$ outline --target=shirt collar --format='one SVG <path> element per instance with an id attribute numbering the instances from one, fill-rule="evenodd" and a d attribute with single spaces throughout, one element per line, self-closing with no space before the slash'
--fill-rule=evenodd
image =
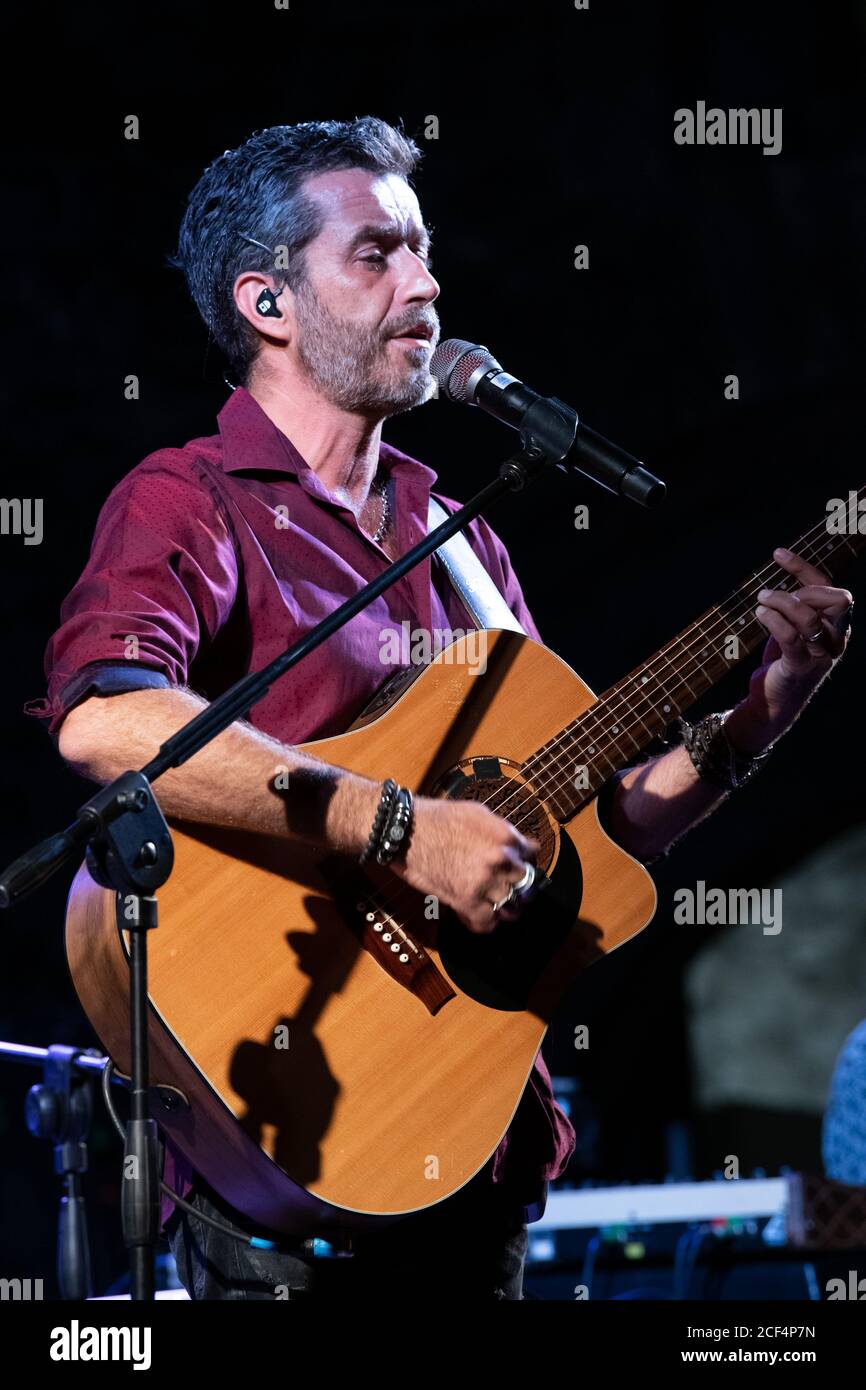
<path id="1" fill-rule="evenodd" d="M 222 444 L 221 464 L 225 472 L 259 471 L 264 470 L 294 475 L 311 491 L 327 494 L 315 474 L 286 435 L 281 431 L 244 387 L 237 386 L 216 417 Z M 437 480 L 437 474 L 433 469 L 382 441 L 380 445 L 380 461 L 401 479 L 424 487 L 428 491 Z"/>

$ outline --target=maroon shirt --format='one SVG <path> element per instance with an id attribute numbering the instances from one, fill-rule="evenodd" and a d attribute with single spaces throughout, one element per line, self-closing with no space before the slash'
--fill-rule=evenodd
<path id="1" fill-rule="evenodd" d="M 61 608 L 61 625 L 46 648 L 47 699 L 28 706 L 55 734 L 69 709 L 92 693 L 106 695 L 136 688 L 187 685 L 210 700 L 249 671 L 259 669 L 382 571 L 389 558 L 360 528 L 354 514 L 332 496 L 286 437 L 244 388 L 237 388 L 218 415 L 219 434 L 155 452 L 130 471 L 113 490 L 99 515 L 89 562 Z M 465 630 L 474 626 L 435 555 L 424 561 L 278 681 L 248 715 L 252 725 L 291 746 L 344 732 L 387 678 L 402 667 L 381 661 L 383 629 Z M 494 1157 L 492 1176 L 527 1206 L 543 1198 L 544 1182 L 561 1175 L 575 1147 L 575 1130 L 553 1098 L 549 1074 L 540 1050 L 516 1114 Z M 428 498 L 436 473 L 383 442 L 379 458 L 392 477 L 397 548 L 401 555 L 427 533 Z M 502 542 L 480 518 L 466 529 L 471 544 L 524 630 L 540 640 Z M 191 1185 L 192 1170 L 168 1142 L 165 1180 L 184 1195 Z M 436 494 L 449 511 L 460 504 Z M 163 1222 L 174 1207 L 165 1202 Z"/>

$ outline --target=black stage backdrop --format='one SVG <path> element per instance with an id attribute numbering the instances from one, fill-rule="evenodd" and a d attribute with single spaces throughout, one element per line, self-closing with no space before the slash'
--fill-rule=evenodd
<path id="1" fill-rule="evenodd" d="M 272 124 L 373 113 L 404 125 L 426 151 L 416 182 L 425 216 L 435 227 L 442 333 L 487 343 L 510 372 L 574 404 L 592 425 L 642 457 L 670 484 L 666 505 L 650 514 L 556 473 L 492 511 L 545 639 L 600 692 L 824 513 L 827 501 L 863 484 L 862 413 L 864 346 L 866 4 L 759 5 L 562 3 L 401 5 L 249 0 L 224 9 L 187 3 L 39 8 L 37 21 L 11 18 L 6 49 L 23 82 L 6 106 L 3 159 L 6 322 L 4 496 L 44 498 L 42 544 L 2 535 L 4 862 L 64 822 L 88 790 L 62 766 L 42 727 L 22 707 L 43 694 L 42 654 L 63 597 L 83 567 L 98 509 L 114 482 L 152 449 L 208 433 L 228 390 L 178 273 L 165 267 L 188 192 L 206 163 L 253 131 Z M 689 964 L 720 935 L 761 929 L 674 926 L 671 897 L 679 885 L 765 887 L 861 823 L 863 658 L 857 623 L 849 655 L 763 772 L 656 868 L 660 913 L 650 928 L 571 991 L 545 1047 L 555 1074 L 578 1078 L 573 1110 L 581 1139 L 573 1175 L 618 1181 L 710 1174 L 734 1151 L 743 1169 L 820 1166 L 820 1106 L 766 1100 L 702 1106 L 684 999 Z M 1 1034 L 31 1043 L 94 1041 L 70 985 L 62 947 L 64 875 L 4 921 Z M 49 1150 L 24 1132 L 22 1107 L 29 1076 L 0 1061 L 2 1274 L 51 1277 L 55 1197 Z M 466 497 L 492 475 L 516 437 L 487 417 L 440 401 L 386 424 L 385 438 L 436 468 L 446 492 Z M 673 112 L 697 105 L 782 109 L 782 150 L 676 145 Z M 98 1288 L 124 1270 L 116 1204 L 120 1150 L 102 1117 L 96 1120 L 88 1185 Z M 850 892 L 850 949 L 839 962 L 839 1006 L 828 1011 L 821 1045 L 832 1054 L 865 1008 L 862 893 Z M 754 657 L 696 709 L 725 708 L 742 697 Z M 789 978 L 770 936 L 759 960 L 776 1006 Z M 590 1049 L 574 1051 L 575 1024 L 590 1026 Z M 588 503 L 589 530 L 574 529 L 573 508 Z M 140 400 L 124 399 L 126 375 L 140 377 Z M 126 116 L 140 118 L 139 139 L 123 138 Z M 576 245 L 589 247 L 589 269 L 574 268 Z M 739 378 L 739 399 L 725 399 L 725 377 Z"/>

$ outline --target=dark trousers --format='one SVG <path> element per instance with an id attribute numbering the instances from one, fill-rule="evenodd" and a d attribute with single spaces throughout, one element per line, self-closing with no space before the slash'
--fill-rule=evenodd
<path id="1" fill-rule="evenodd" d="M 452 1300 L 522 1300 L 527 1234 L 523 1209 L 491 1182 L 489 1162 L 465 1187 L 445 1201 L 385 1227 L 352 1235 L 352 1254 L 329 1257 L 314 1255 L 304 1242 L 293 1243 L 286 1236 L 272 1236 L 290 1250 L 270 1251 L 251 1248 L 177 1208 L 164 1228 L 174 1255 L 180 1279 L 192 1299 L 336 1299 L 393 1298 L 395 1292 Z M 201 1181 L 187 1199 L 198 1209 L 237 1230 L 264 1235 Z"/>

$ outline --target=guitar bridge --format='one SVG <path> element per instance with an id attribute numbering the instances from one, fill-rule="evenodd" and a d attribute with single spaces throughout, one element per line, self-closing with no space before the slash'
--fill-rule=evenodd
<path id="1" fill-rule="evenodd" d="M 339 858 L 329 858 L 319 866 L 347 924 L 358 939 L 359 943 L 396 982 L 417 996 L 431 1014 L 435 1014 L 456 992 L 423 946 L 416 940 L 393 910 L 389 910 L 384 892 L 377 890 L 361 870 Z"/>

